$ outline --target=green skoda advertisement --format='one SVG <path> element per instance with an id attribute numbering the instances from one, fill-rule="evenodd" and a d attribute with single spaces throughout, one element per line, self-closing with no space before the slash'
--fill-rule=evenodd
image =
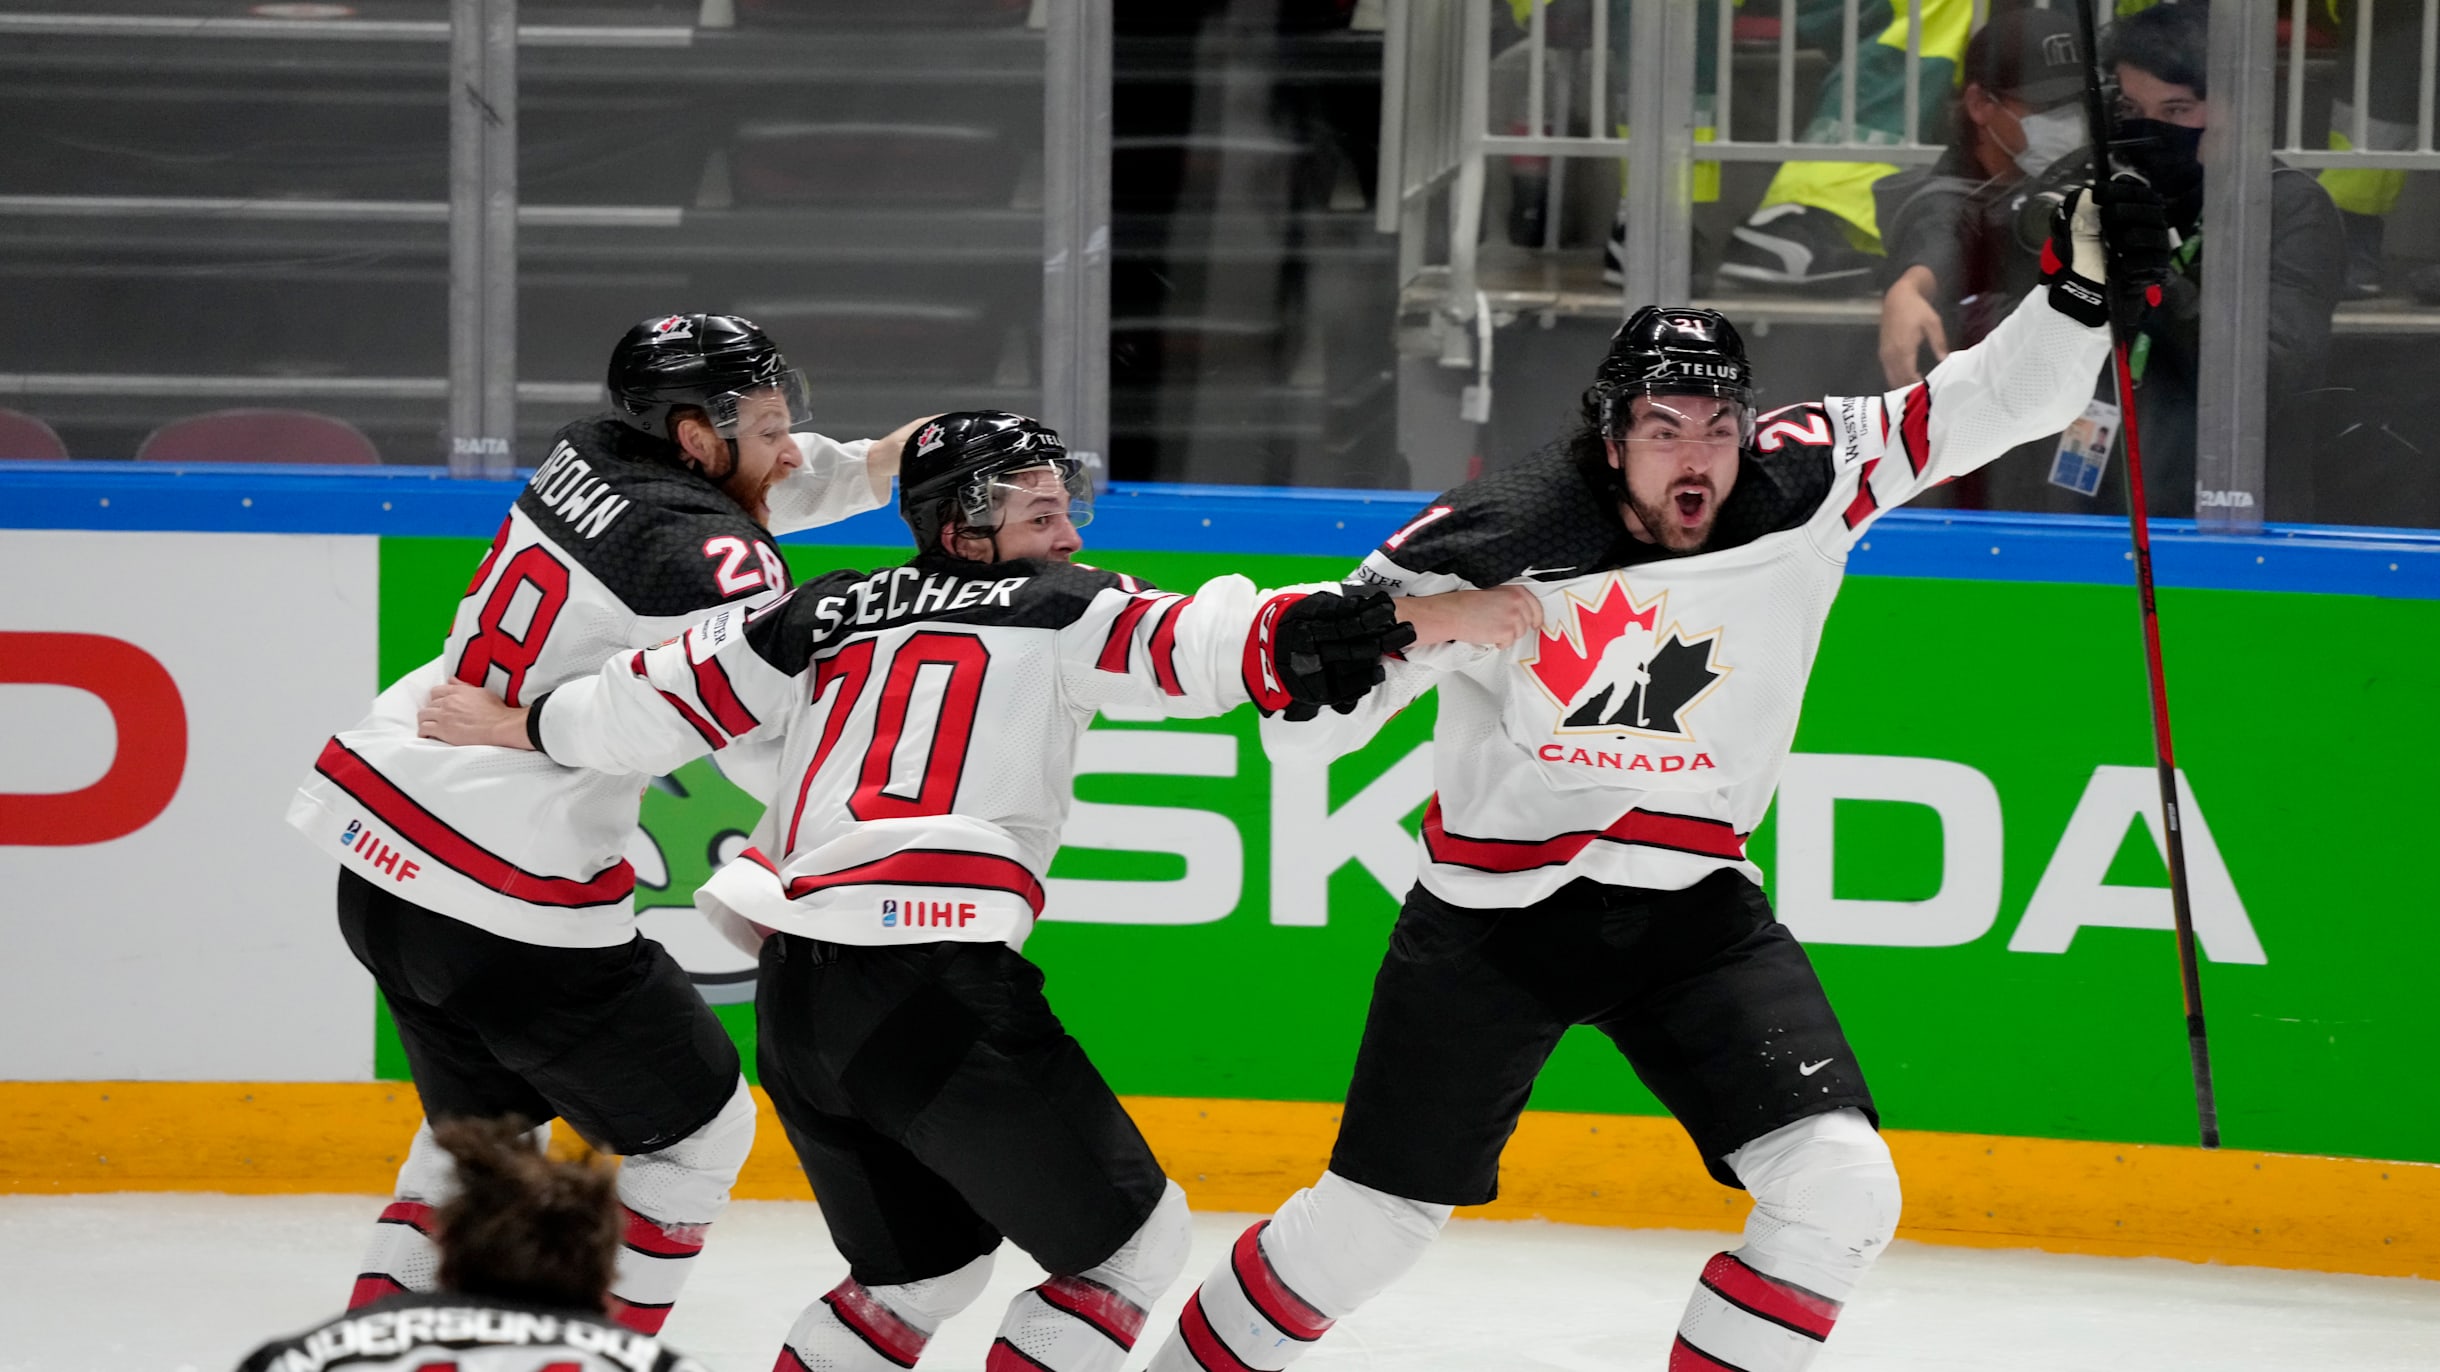
<path id="1" fill-rule="evenodd" d="M 1750 844 L 1782 919 L 1806 942 L 1894 1128 L 2191 1145 L 2196 1129 L 2133 592 L 2107 585 L 1857 575 L 1832 613 L 1779 799 Z M 2225 1143 L 2238 1148 L 2440 1162 L 2429 988 L 2440 966 L 2440 926 L 2423 869 L 2440 766 L 2440 602 L 2348 594 L 2171 588 L 2161 594 L 2202 972 Z M 1049 911 L 1025 951 L 1047 969 L 1053 1004 L 1123 1094 L 1331 1102 L 1345 1091 L 1380 950 L 1416 867 L 1415 834 L 1432 789 L 1428 694 L 1362 750 L 1327 766 L 1266 760 L 1249 706 L 1217 721 L 1101 719 L 1082 747 L 1066 844 L 1050 874 Z M 752 1053 L 751 967 L 691 915 L 691 891 L 752 827 L 757 806 L 700 761 L 647 790 L 638 860 L 646 930 L 670 943 Z M 469 538 L 384 538 L 380 653 L 385 683 L 431 655 L 484 544 Z M 1660 1113 L 1606 1039 L 1581 1029 L 1565 1039 L 1532 1097 L 1540 1110 Z M 1181 590 L 1228 571 L 1271 585 L 1339 576 L 1348 558 L 1109 551 L 1094 562 Z M 789 546 L 797 575 L 901 561 L 897 548 Z M 379 1073 L 406 1075 L 385 1024 Z"/>

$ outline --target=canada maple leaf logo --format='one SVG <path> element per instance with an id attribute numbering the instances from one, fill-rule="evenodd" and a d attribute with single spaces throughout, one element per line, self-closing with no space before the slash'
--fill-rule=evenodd
<path id="1" fill-rule="evenodd" d="M 1536 654 L 1520 663 L 1559 709 L 1561 718 L 1554 732 L 1630 732 L 1691 739 L 1681 717 L 1728 673 L 1729 668 L 1716 662 L 1717 629 L 1689 639 L 1676 623 L 1666 623 L 1667 591 L 1639 605 L 1621 576 L 1606 577 L 1599 601 L 1589 602 L 1568 591 L 1564 597 L 1566 616 L 1540 633 Z"/>

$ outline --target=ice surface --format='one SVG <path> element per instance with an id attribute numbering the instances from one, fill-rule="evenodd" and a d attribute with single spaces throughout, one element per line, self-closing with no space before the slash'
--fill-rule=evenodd
<path id="1" fill-rule="evenodd" d="M 1819 1372 L 2017 1371 L 2427 1372 L 2440 1367 L 2440 1283 L 1898 1243 L 1879 1265 L 1816 1366 Z M 71 1197 L 0 1196 L 0 1372 L 225 1372 L 256 1343 L 338 1312 L 380 1201 L 368 1197 L 121 1195 Z M 1702 1261 L 1731 1235 L 1459 1220 L 1410 1276 L 1337 1329 L 1297 1366 L 1319 1372 L 1559 1369 L 1563 1372 L 1660 1372 L 1681 1304 Z M 765 1372 L 797 1311 L 844 1273 L 811 1204 L 745 1201 L 721 1221 L 666 1337 L 719 1372 Z M 941 1372 L 978 1372 L 1005 1299 L 1040 1276 L 1021 1255 L 1004 1248 L 989 1294 L 945 1329 L 922 1363 Z M 1178 1306 L 1250 1216 L 1197 1215 L 1195 1257 L 1151 1326 L 1164 1331 Z"/>

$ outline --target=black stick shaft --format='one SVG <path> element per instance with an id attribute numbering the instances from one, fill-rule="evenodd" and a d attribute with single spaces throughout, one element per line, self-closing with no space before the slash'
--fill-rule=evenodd
<path id="1" fill-rule="evenodd" d="M 2133 322 L 2113 304 L 2110 311 L 2116 379 L 2127 452 L 2125 477 L 2142 625 L 2175 931 L 2201 1146 L 2216 1150 L 2220 1140 L 2195 936 L 2160 632 L 2130 353 Z M 2099 51 L 2091 0 L 2074 0 L 2086 60 L 2086 98 L 2089 133 L 2094 153 L 2096 195 L 2107 194 L 2112 123 L 2099 72 Z"/>

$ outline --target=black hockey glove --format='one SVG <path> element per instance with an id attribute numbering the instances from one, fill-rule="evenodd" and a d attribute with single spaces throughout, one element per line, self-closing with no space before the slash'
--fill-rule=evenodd
<path id="1" fill-rule="evenodd" d="M 1279 668 L 1281 684 L 1292 699 L 1282 712 L 1289 721 L 1311 720 L 1325 704 L 1344 714 L 1385 677 L 1383 656 L 1415 642 L 1414 628 L 1397 620 L 1393 599 L 1376 587 L 1357 590 L 1315 593 L 1298 600 L 1283 613 L 1277 625 L 1274 658 Z"/>
<path id="2" fill-rule="evenodd" d="M 2144 311 L 2159 301 L 2161 288 L 2169 278 L 2172 239 L 2161 199 L 2142 179 L 2121 174 L 2098 197 L 2093 186 L 2076 187 L 2053 208 L 2050 235 L 2041 255 L 2042 274 L 2053 307 L 2078 322 L 2096 326 L 2115 319 L 2129 328 L 2139 322 Z"/>
<path id="3" fill-rule="evenodd" d="M 2160 303 L 2163 288 L 2172 278 L 2176 243 L 2163 198 L 2142 178 L 2122 173 L 2112 178 L 2100 197 L 2101 234 L 2113 306 L 2119 320 L 2131 328 L 2141 322 L 2144 312 Z"/>

